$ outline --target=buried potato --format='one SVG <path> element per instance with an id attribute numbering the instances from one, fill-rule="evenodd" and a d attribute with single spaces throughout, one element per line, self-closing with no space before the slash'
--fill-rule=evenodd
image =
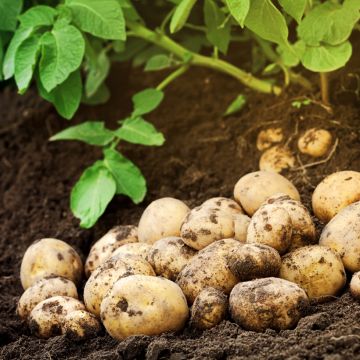
<path id="1" fill-rule="evenodd" d="M 78 341 L 83 340 L 94 337 L 100 332 L 101 328 L 100 323 L 94 315 L 84 310 L 77 310 L 71 312 L 64 317 L 62 329 L 62 333 L 74 341 Z"/>
<path id="2" fill-rule="evenodd" d="M 298 143 L 298 147 L 301 153 L 309 155 L 313 157 L 319 157 L 323 156 L 327 154 L 330 148 L 332 141 L 332 136 L 330 132 L 324 129 L 319 129 L 313 128 L 308 130 L 299 138 Z"/>
<path id="3" fill-rule="evenodd" d="M 111 257 L 115 256 L 119 254 L 125 254 L 136 255 L 140 257 L 144 260 L 146 260 L 148 252 L 151 248 L 151 244 L 137 242 L 135 243 L 131 243 L 123 245 L 116 250 L 112 253 Z"/>
<path id="4" fill-rule="evenodd" d="M 180 330 L 184 327 L 189 315 L 189 310 L 185 297 L 178 285 L 171 281 L 164 278 L 140 275 L 132 275 L 117 281 L 104 299 L 101 304 L 101 318 L 104 325 L 109 334 L 114 338 L 120 340 L 133 335 L 158 335 L 167 332 Z"/>
<path id="5" fill-rule="evenodd" d="M 278 143 L 282 141 L 284 136 L 282 128 L 269 128 L 260 131 L 257 137 L 257 141 L 256 144 L 258 150 L 261 151 L 265 150 L 271 147 L 273 143 Z"/>
<path id="6" fill-rule="evenodd" d="M 265 171 L 280 173 L 282 170 L 294 167 L 296 161 L 294 156 L 289 148 L 282 145 L 277 145 L 270 148 L 263 153 L 260 159 L 259 164 L 259 169 Z"/>

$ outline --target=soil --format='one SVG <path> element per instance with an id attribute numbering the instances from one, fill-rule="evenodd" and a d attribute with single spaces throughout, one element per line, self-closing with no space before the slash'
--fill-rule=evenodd
<path id="1" fill-rule="evenodd" d="M 326 163 L 300 170 L 296 169 L 283 174 L 293 181 L 301 193 L 303 202 L 310 208 L 310 197 L 314 188 L 326 175 L 339 170 L 350 169 L 360 171 L 360 105 L 355 92 L 344 91 L 342 84 L 348 85 L 348 71 L 337 75 L 333 87 L 334 113 L 330 113 L 316 103 L 297 109 L 291 106 L 292 101 L 307 93 L 295 87 L 277 98 L 248 91 L 228 77 L 203 69 L 193 69 L 167 89 L 164 104 L 148 118 L 165 134 L 167 140 L 165 146 L 158 148 L 124 145 L 122 149 L 126 155 L 139 165 L 147 179 L 149 191 L 144 203 L 136 207 L 125 197 L 117 197 L 111 204 L 97 225 L 91 230 L 82 230 L 69 210 L 69 192 L 83 170 L 100 156 L 99 149 L 74 142 L 48 143 L 48 137 L 70 124 L 57 116 L 51 106 L 39 99 L 33 90 L 24 96 L 18 96 L 11 85 L 0 90 L 0 308 L 0 359 L 7 359 L 177 359 L 360 359 L 360 303 L 350 297 L 347 289 L 332 301 L 322 304 L 313 304 L 294 330 L 276 332 L 271 330 L 261 333 L 248 332 L 228 320 L 208 331 L 200 332 L 187 328 L 179 334 L 167 334 L 157 337 L 135 336 L 118 343 L 104 333 L 94 339 L 78 343 L 62 336 L 41 340 L 31 336 L 27 327 L 20 321 L 15 312 L 16 305 L 22 291 L 19 279 L 19 268 L 24 251 L 34 240 L 44 237 L 60 238 L 73 245 L 85 258 L 92 243 L 113 226 L 119 224 L 136 224 L 146 205 L 159 197 L 170 196 L 182 199 L 192 207 L 211 197 L 222 195 L 231 197 L 234 184 L 244 174 L 258 169 L 259 152 L 254 147 L 258 130 L 274 125 L 282 127 L 293 150 L 296 151 L 297 128 L 299 133 L 311 127 L 321 126 L 330 130 L 339 143 L 333 155 Z M 158 83 L 164 74 L 145 74 L 121 65 L 112 77 L 113 97 L 107 106 L 81 108 L 73 124 L 88 119 L 106 119 L 110 125 L 125 116 L 130 109 L 130 98 L 135 91 Z M 240 114 L 222 118 L 225 108 L 241 91 L 247 94 L 248 103 Z M 301 155 L 302 164 L 310 164 L 313 160 Z M 317 223 L 318 231 L 323 224 Z"/>

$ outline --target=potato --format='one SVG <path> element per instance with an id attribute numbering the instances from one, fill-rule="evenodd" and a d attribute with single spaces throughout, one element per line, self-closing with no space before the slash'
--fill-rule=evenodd
<path id="1" fill-rule="evenodd" d="M 116 249 L 125 244 L 138 242 L 138 231 L 136 226 L 128 225 L 121 225 L 113 228 L 109 231 L 100 239 L 93 245 L 91 249 L 87 259 L 85 263 L 85 274 L 88 278 L 92 272 L 109 258 Z"/>
<path id="2" fill-rule="evenodd" d="M 138 232 L 140 242 L 145 242 L 151 244 L 155 243 L 156 241 L 169 236 L 180 236 L 180 227 L 186 216 L 190 210 L 186 204 L 177 199 L 166 197 L 153 201 L 144 211 L 140 219 Z"/>
<path id="3" fill-rule="evenodd" d="M 199 208 L 201 209 L 208 208 L 213 209 L 218 212 L 225 213 L 230 215 L 243 214 L 243 211 L 239 204 L 235 201 L 231 199 L 223 197 L 217 197 L 206 200 Z"/>
<path id="4" fill-rule="evenodd" d="M 25 252 L 21 265 L 20 276 L 22 285 L 25 290 L 34 284 L 39 280 L 51 276 L 60 276 L 68 279 L 77 284 L 79 283 L 82 277 L 83 267 L 80 257 L 72 247 L 66 243 L 60 240 L 49 238 L 45 238 L 33 243 Z"/>
<path id="5" fill-rule="evenodd" d="M 294 167 L 296 160 L 289 148 L 281 145 L 277 145 L 270 148 L 263 153 L 260 159 L 259 164 L 259 169 L 263 171 L 267 171 L 271 172 L 280 173 L 282 170 Z"/>
<path id="6" fill-rule="evenodd" d="M 281 265 L 281 258 L 278 252 L 272 247 L 260 244 L 245 244 L 244 246 L 232 248 L 226 257 L 230 269 L 239 281 L 246 281 L 258 278 L 277 276 L 279 273 Z"/>
<path id="7" fill-rule="evenodd" d="M 360 271 L 360 201 L 348 206 L 339 212 L 324 228 L 320 236 L 319 245 L 328 246 L 339 254 L 346 269 L 351 272 L 355 272 Z"/>
<path id="8" fill-rule="evenodd" d="M 324 129 L 319 129 L 313 128 L 308 130 L 299 138 L 298 143 L 298 147 L 301 153 L 309 155 L 313 157 L 319 157 L 323 156 L 327 154 L 330 148 L 332 141 L 332 136 L 330 132 Z"/>
<path id="9" fill-rule="evenodd" d="M 258 171 L 244 175 L 236 184 L 234 190 L 234 198 L 242 207 L 248 215 L 252 216 L 265 201 L 269 197 L 280 192 L 288 195 L 295 200 L 300 200 L 300 196 L 297 190 L 293 184 L 280 174 L 264 171 Z"/>
<path id="10" fill-rule="evenodd" d="M 235 239 L 243 243 L 247 242 L 246 241 L 248 227 L 250 223 L 251 220 L 247 215 L 243 214 L 237 214 L 233 216 L 234 226 L 234 239 Z"/>
<path id="11" fill-rule="evenodd" d="M 351 294 L 354 298 L 359 300 L 360 298 L 360 272 L 357 272 L 353 274 L 350 284 L 350 292 Z"/>
<path id="12" fill-rule="evenodd" d="M 228 304 L 228 300 L 226 295 L 222 292 L 216 289 L 209 287 L 202 290 L 195 300 L 191 310 L 191 316 L 190 323 L 192 327 L 203 330 L 212 328 L 217 325 L 223 320 L 224 320 L 227 312 Z"/>
<path id="13" fill-rule="evenodd" d="M 112 257 L 99 266 L 91 275 L 84 287 L 84 300 L 87 310 L 99 317 L 100 315 L 100 306 L 103 299 L 106 294 L 112 287 L 115 282 L 119 279 L 130 275 L 139 274 L 154 276 L 156 275 L 150 264 L 138 256 L 126 254 L 121 254 Z"/>
<path id="14" fill-rule="evenodd" d="M 282 260 L 282 265 L 280 271 L 280 277 L 284 279 L 295 283 L 305 290 L 310 299 L 325 300 L 329 296 L 334 296 L 342 289 L 346 282 L 346 276 L 344 267 L 339 256 L 333 251 L 327 247 L 317 245 L 313 245 L 300 248 L 284 256 Z"/>
<path id="15" fill-rule="evenodd" d="M 352 171 L 340 171 L 327 176 L 324 180 L 317 185 L 312 197 L 312 205 L 314 213 L 322 222 L 328 222 L 342 209 L 351 204 L 360 200 L 360 172 Z"/>
<path id="16" fill-rule="evenodd" d="M 101 324 L 94 315 L 84 310 L 75 310 L 66 315 L 63 321 L 62 332 L 64 334 L 69 338 L 74 341 L 78 341 L 87 339 L 95 337 L 99 333 L 101 329 Z"/>
<path id="17" fill-rule="evenodd" d="M 175 281 L 180 272 L 197 252 L 193 248 L 188 247 L 180 237 L 169 237 L 156 241 L 148 252 L 147 260 L 151 265 L 157 275 L 162 276 L 171 280 Z"/>
<path id="18" fill-rule="evenodd" d="M 245 329 L 260 332 L 264 331 L 269 328 L 276 330 L 283 330 L 295 327 L 302 315 L 303 310 L 308 306 L 309 301 L 305 291 L 295 284 L 282 279 L 270 277 L 271 278 L 258 279 L 237 284 L 231 292 L 229 300 L 231 318 L 238 324 Z"/>
<path id="19" fill-rule="evenodd" d="M 235 275 L 230 270 L 227 264 L 226 256 L 232 248 L 244 245 L 235 239 L 227 239 L 217 241 L 202 250 L 189 261 L 189 262 L 180 273 L 177 279 L 178 284 L 184 293 L 189 303 L 192 304 L 201 291 L 208 287 L 212 287 L 225 293 L 228 294 L 238 281 Z"/>
<path id="20" fill-rule="evenodd" d="M 258 150 L 261 151 L 268 149 L 272 144 L 281 142 L 283 139 L 283 132 L 281 128 L 271 128 L 260 131 L 258 135 L 256 145 Z"/>
<path id="21" fill-rule="evenodd" d="M 151 248 L 151 245 L 147 243 L 142 243 L 138 242 L 136 243 L 131 243 L 123 245 L 113 252 L 112 256 L 115 256 L 119 254 L 127 254 L 136 255 L 140 257 L 144 260 L 146 260 L 148 252 Z"/>
<path id="22" fill-rule="evenodd" d="M 56 296 L 65 296 L 74 298 L 78 300 L 78 295 L 76 287 L 74 283 L 66 278 L 60 277 L 49 276 L 38 281 L 24 292 L 19 300 L 17 308 L 17 314 L 24 320 L 26 320 L 35 306 L 39 303 L 49 298 Z"/>
<path id="23" fill-rule="evenodd" d="M 141 275 L 134 275 L 121 279 L 116 282 L 111 290 L 101 304 L 101 318 L 104 325 L 109 334 L 114 338 L 120 340 L 133 335 L 158 335 L 166 332 L 182 330 L 189 316 L 189 310 L 184 296 L 179 286 L 167 279 Z"/>
<path id="24" fill-rule="evenodd" d="M 277 250 L 280 254 L 284 254 L 288 249 L 290 247 L 292 234 L 292 223 L 288 212 L 276 204 L 265 204 L 257 210 L 257 211 L 253 216 L 248 227 L 247 238 L 246 242 L 251 244 L 252 243 L 262 244 L 270 246 Z"/>
<path id="25" fill-rule="evenodd" d="M 45 300 L 36 305 L 34 309 L 31 312 L 29 318 L 29 325 L 31 333 L 41 338 L 49 338 L 53 336 L 60 335 L 62 332 L 62 328 L 65 317 L 70 313 L 77 310 L 85 310 L 85 306 L 78 300 L 70 297 L 62 296 L 56 296 Z"/>

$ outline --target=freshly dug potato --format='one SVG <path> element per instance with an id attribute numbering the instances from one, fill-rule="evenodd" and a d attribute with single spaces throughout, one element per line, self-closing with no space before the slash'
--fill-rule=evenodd
<path id="1" fill-rule="evenodd" d="M 151 248 L 151 245 L 147 243 L 142 243 L 139 242 L 135 243 L 131 243 L 123 245 L 113 252 L 112 256 L 115 256 L 119 254 L 128 254 L 140 256 L 142 259 L 146 260 L 148 252 Z"/>
<path id="2" fill-rule="evenodd" d="M 136 226 L 128 225 L 121 225 L 113 228 L 109 231 L 100 239 L 95 243 L 92 247 L 85 263 L 85 274 L 88 278 L 92 272 L 109 258 L 110 258 L 113 252 L 119 247 L 129 243 L 134 243 L 138 242 L 138 231 Z"/>
<path id="3" fill-rule="evenodd" d="M 228 266 L 226 256 L 232 248 L 242 246 L 244 245 L 235 239 L 226 239 L 217 241 L 197 253 L 189 262 L 180 273 L 177 279 L 178 284 L 184 293 L 189 303 L 192 304 L 201 291 L 208 287 L 212 287 L 228 294 L 238 281 L 235 275 L 230 270 Z"/>
<path id="4" fill-rule="evenodd" d="M 199 208 L 200 209 L 209 208 L 214 210 L 217 212 L 225 213 L 230 215 L 230 216 L 238 214 L 243 214 L 243 211 L 239 204 L 235 201 L 231 199 L 223 197 L 217 197 L 206 200 Z"/>
<path id="5" fill-rule="evenodd" d="M 231 249 L 226 257 L 228 261 L 229 268 L 237 278 L 240 281 L 246 281 L 259 278 L 278 276 L 281 265 L 281 258 L 278 252 L 273 248 L 269 246 L 260 244 L 246 244 L 243 246 Z"/>
<path id="6" fill-rule="evenodd" d="M 110 258 L 97 268 L 91 275 L 84 288 L 84 302 L 88 311 L 89 311 L 99 318 L 100 314 L 100 306 L 103 299 L 106 294 L 112 287 L 115 282 L 121 278 L 131 275 L 140 274 L 152 276 L 156 275 L 150 264 L 138 256 L 126 254 L 121 254 Z"/>
<path id="7" fill-rule="evenodd" d="M 70 297 L 62 296 L 56 296 L 45 300 L 36 305 L 36 306 L 31 312 L 29 318 L 29 325 L 31 333 L 41 338 L 49 338 L 53 336 L 60 335 L 62 332 L 63 323 L 66 316 L 72 312 L 78 310 L 85 310 L 85 306 L 78 300 Z"/>
<path id="8" fill-rule="evenodd" d="M 342 289 L 346 282 L 346 276 L 344 267 L 339 256 L 334 251 L 327 247 L 317 245 L 313 245 L 300 248 L 284 256 L 282 260 L 282 265 L 280 271 L 280 277 L 297 284 L 305 290 L 310 299 L 325 300 L 329 296 L 334 296 Z"/>
<path id="9" fill-rule="evenodd" d="M 360 272 L 357 272 L 353 274 L 350 284 L 350 292 L 353 297 L 357 299 L 360 299 Z"/>
<path id="10" fill-rule="evenodd" d="M 236 184 L 234 190 L 234 198 L 242 207 L 248 215 L 252 216 L 265 201 L 269 197 L 280 192 L 288 195 L 295 200 L 300 200 L 300 196 L 296 188 L 291 182 L 281 175 L 276 173 L 264 171 L 258 171 L 244 175 Z"/>
<path id="11" fill-rule="evenodd" d="M 49 276 L 60 276 L 68 279 L 77 284 L 80 282 L 83 271 L 83 265 L 80 257 L 72 247 L 66 243 L 60 240 L 49 238 L 45 238 L 33 243 L 25 252 L 21 265 L 20 276 L 22 285 L 25 290 L 34 284 L 39 280 Z"/>
<path id="12" fill-rule="evenodd" d="M 182 330 L 189 316 L 189 310 L 184 295 L 178 285 L 173 282 L 163 278 L 140 275 L 134 275 L 123 278 L 116 282 L 111 290 L 104 299 L 101 305 L 101 318 L 104 325 L 109 334 L 114 338 L 120 340 L 133 335 L 158 335 L 166 332 Z"/>
<path id="13" fill-rule="evenodd" d="M 319 157 L 323 156 L 327 154 L 330 148 L 332 141 L 332 136 L 330 132 L 324 129 L 311 128 L 304 133 L 298 140 L 298 147 L 301 153 L 309 155 L 313 157 Z"/>
<path id="14" fill-rule="evenodd" d="M 264 331 L 269 328 L 276 330 L 283 330 L 295 327 L 302 315 L 303 310 L 308 306 L 309 301 L 305 291 L 295 284 L 282 279 L 270 277 L 271 278 L 258 279 L 237 284 L 231 292 L 229 301 L 231 318 L 244 329 L 260 332 Z"/>
<path id="15" fill-rule="evenodd" d="M 359 201 L 343 209 L 326 225 L 321 234 L 319 244 L 324 246 L 328 246 L 339 254 L 346 269 L 352 272 L 360 271 L 360 201 Z"/>
<path id="16" fill-rule="evenodd" d="M 243 214 L 237 214 L 233 216 L 234 226 L 234 239 L 235 239 L 243 243 L 247 242 L 246 241 L 248 227 L 250 223 L 251 220 L 247 215 Z"/>
<path id="17" fill-rule="evenodd" d="M 200 293 L 196 298 L 192 306 L 191 311 L 191 318 L 190 320 L 191 326 L 202 330 L 209 329 L 217 325 L 223 320 L 224 320 L 227 312 L 228 304 L 228 300 L 226 295 L 222 292 L 216 289 L 210 287 L 203 289 Z"/>
<path id="18" fill-rule="evenodd" d="M 280 254 L 284 254 L 290 247 L 292 234 L 292 223 L 288 212 L 278 205 L 276 204 L 266 204 L 259 208 L 252 218 L 249 224 L 246 243 L 254 243 L 267 245 L 272 247 L 277 250 Z"/>
<path id="19" fill-rule="evenodd" d="M 288 147 L 286 147 L 281 145 L 277 145 L 270 148 L 263 153 L 260 159 L 259 164 L 259 169 L 263 171 L 267 171 L 271 172 L 280 173 L 282 170 L 294 167 L 296 160 L 293 154 Z"/>
<path id="20" fill-rule="evenodd" d="M 154 269 L 156 274 L 175 281 L 180 272 L 192 258 L 196 253 L 196 251 L 185 244 L 183 240 L 179 237 L 169 237 L 156 241 L 148 252 L 147 260 Z"/>
<path id="21" fill-rule="evenodd" d="M 62 332 L 64 334 L 72 340 L 77 341 L 84 340 L 95 337 L 101 330 L 101 324 L 94 315 L 84 310 L 75 310 L 66 315 L 63 321 Z"/>
<path id="22" fill-rule="evenodd" d="M 22 295 L 18 303 L 17 310 L 18 315 L 24 320 L 26 320 L 35 306 L 39 303 L 49 298 L 56 296 L 65 296 L 74 298 L 78 300 L 78 295 L 76 287 L 74 283 L 66 278 L 60 277 L 49 276 L 38 281 L 33 285 L 26 290 Z"/>
<path id="23" fill-rule="evenodd" d="M 283 132 L 281 128 L 268 128 L 270 129 L 261 130 L 258 135 L 256 145 L 258 150 L 261 151 L 265 150 L 271 147 L 273 143 L 278 143 L 282 141 L 284 136 L 283 137 Z"/>
<path id="24" fill-rule="evenodd" d="M 340 171 L 327 176 L 323 181 L 319 183 L 314 192 L 312 198 L 312 205 L 314 213 L 321 221 L 328 222 L 342 209 L 351 204 L 360 200 L 360 172 L 352 171 Z"/>
<path id="25" fill-rule="evenodd" d="M 139 241 L 151 244 L 155 243 L 156 241 L 169 236 L 180 236 L 180 228 L 186 216 L 190 210 L 186 204 L 177 199 L 166 197 L 154 201 L 146 208 L 141 217 L 138 230 Z"/>

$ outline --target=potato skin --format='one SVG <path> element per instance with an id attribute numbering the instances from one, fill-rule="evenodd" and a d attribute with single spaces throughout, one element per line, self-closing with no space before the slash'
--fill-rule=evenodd
<path id="1" fill-rule="evenodd" d="M 269 328 L 276 330 L 282 330 L 294 328 L 302 315 L 303 310 L 308 306 L 309 301 L 305 291 L 295 284 L 282 279 L 270 277 L 271 278 L 258 279 L 237 284 L 231 292 L 229 301 L 231 318 L 244 329 L 260 332 L 264 331 Z"/>
<path id="2" fill-rule="evenodd" d="M 352 171 L 342 171 L 331 174 L 317 185 L 312 197 L 312 205 L 314 213 L 320 220 L 326 223 L 329 221 L 344 208 L 351 204 L 360 200 L 360 172 Z"/>
<path id="3" fill-rule="evenodd" d="M 99 333 L 101 329 L 101 324 L 94 315 L 84 310 L 75 310 L 66 315 L 63 321 L 62 332 L 65 335 L 73 341 L 79 341 L 84 340 L 95 337 Z"/>
<path id="4" fill-rule="evenodd" d="M 234 226 L 234 239 L 235 239 L 243 243 L 247 242 L 246 241 L 248 227 L 250 223 L 251 219 L 247 215 L 243 214 L 237 214 L 233 216 Z"/>
<path id="5" fill-rule="evenodd" d="M 280 173 L 282 170 L 294 167 L 296 161 L 294 156 L 288 147 L 281 145 L 277 145 L 270 148 L 263 153 L 261 157 L 259 162 L 259 166 L 260 170 L 265 171 Z"/>
<path id="6" fill-rule="evenodd" d="M 146 260 L 148 253 L 151 248 L 151 244 L 137 242 L 135 243 L 129 243 L 121 246 L 113 252 L 111 256 L 115 256 L 119 254 L 126 254 L 135 255 L 140 257 L 144 260 Z"/>
<path id="7" fill-rule="evenodd" d="M 63 241 L 56 239 L 48 238 L 44 238 L 32 244 L 26 251 L 22 260 L 20 272 L 20 276 L 22 285 L 25 290 L 41 279 L 50 276 L 60 276 L 68 279 L 78 284 L 82 278 L 83 268 L 82 262 L 80 257 L 72 247 Z"/>
<path id="8" fill-rule="evenodd" d="M 215 197 L 210 199 L 209 199 L 202 203 L 200 207 L 202 209 L 206 208 L 217 209 L 217 211 L 222 213 L 226 213 L 230 215 L 242 214 L 244 213 L 240 205 L 235 201 L 231 199 L 223 197 Z"/>
<path id="9" fill-rule="evenodd" d="M 283 139 L 283 133 L 282 128 L 269 128 L 260 131 L 257 137 L 257 140 L 256 145 L 258 150 L 261 151 L 265 150 L 272 146 L 272 144 L 281 142 Z"/>
<path id="10" fill-rule="evenodd" d="M 178 285 L 164 278 L 153 277 L 141 275 L 133 275 L 121 279 L 115 283 L 112 289 L 104 299 L 101 305 L 101 319 L 108 333 L 114 338 L 120 340 L 133 335 L 158 335 L 166 332 L 182 330 L 189 316 L 189 310 L 184 296 Z"/>
<path id="11" fill-rule="evenodd" d="M 299 138 L 298 143 L 298 147 L 301 153 L 309 155 L 313 157 L 320 157 L 325 155 L 329 151 L 332 141 L 332 136 L 330 132 L 324 129 L 319 129 L 313 128 L 308 130 Z"/>
<path id="12" fill-rule="evenodd" d="M 346 275 L 344 267 L 339 256 L 328 247 L 315 245 L 300 248 L 284 256 L 282 260 L 282 265 L 280 271 L 281 278 L 297 284 L 304 289 L 310 299 L 314 299 L 320 301 L 325 300 L 330 296 L 335 296 L 344 286 L 346 282 Z"/>
<path id="13" fill-rule="evenodd" d="M 358 300 L 360 300 L 360 272 L 357 272 L 353 274 L 350 284 L 350 292 L 353 297 Z"/>
<path id="14" fill-rule="evenodd" d="M 183 221 L 190 210 L 185 203 L 175 198 L 166 197 L 153 201 L 145 210 L 140 219 L 138 229 L 139 242 L 145 242 L 151 244 L 155 243 L 156 241 L 169 236 L 180 236 L 180 228 Z"/>
<path id="15" fill-rule="evenodd" d="M 282 175 L 276 173 L 264 171 L 258 171 L 244 175 L 236 184 L 234 190 L 234 198 L 242 207 L 248 215 L 252 216 L 266 200 L 266 199 L 272 195 L 280 192 L 288 195 L 295 200 L 300 200 L 300 196 L 294 185 Z"/>

